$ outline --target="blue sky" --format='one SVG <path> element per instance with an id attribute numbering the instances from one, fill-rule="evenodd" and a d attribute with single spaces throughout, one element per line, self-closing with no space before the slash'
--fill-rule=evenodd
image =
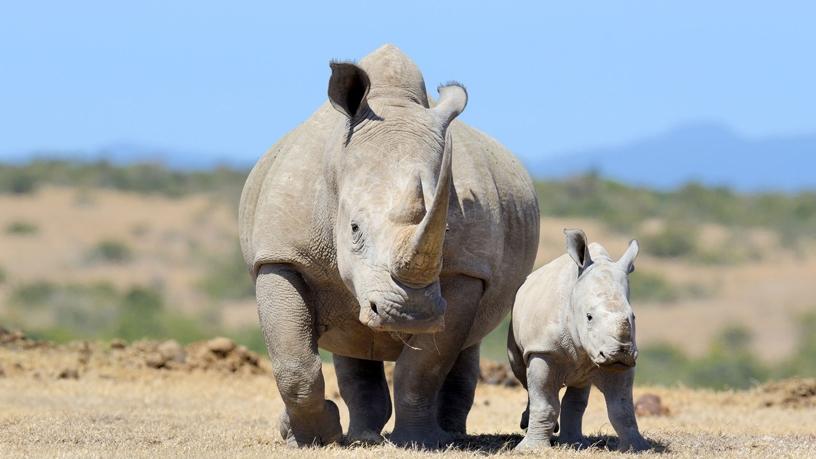
<path id="1" fill-rule="evenodd" d="M 30 1 L 4 2 L 0 8 L 0 160 L 24 153 L 47 151 L 95 152 L 113 145 L 141 145 L 250 162 L 311 113 L 325 98 L 330 58 L 356 59 L 386 42 L 394 43 L 414 58 L 423 70 L 428 88 L 455 78 L 469 88 L 470 103 L 461 118 L 501 140 L 526 161 L 567 151 L 629 141 L 698 120 L 722 123 L 749 137 L 781 136 L 816 132 L 816 2 L 756 1 L 499 2 L 478 8 L 475 2 L 313 2 L 103 1 Z"/>

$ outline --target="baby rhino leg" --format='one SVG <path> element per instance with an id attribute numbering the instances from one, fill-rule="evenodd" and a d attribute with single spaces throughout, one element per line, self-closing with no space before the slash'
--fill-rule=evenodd
<path id="1" fill-rule="evenodd" d="M 562 404 L 560 417 L 561 421 L 561 431 L 559 435 L 560 443 L 571 444 L 581 443 L 582 439 L 582 418 L 586 409 L 591 386 L 583 387 L 568 387 L 562 399 Z"/>
<path id="2" fill-rule="evenodd" d="M 550 439 L 556 426 L 560 408 L 558 397 L 559 384 L 553 366 L 541 356 L 532 356 L 527 369 L 528 403 L 529 418 L 526 435 L 516 448 L 519 450 L 545 448 L 550 447 Z"/>
<path id="3" fill-rule="evenodd" d="M 641 451 L 649 449 L 651 445 L 640 435 L 635 415 L 633 401 L 632 390 L 634 375 L 634 368 L 621 372 L 603 371 L 595 384 L 601 391 L 605 398 L 609 419 L 620 440 L 619 451 Z"/>

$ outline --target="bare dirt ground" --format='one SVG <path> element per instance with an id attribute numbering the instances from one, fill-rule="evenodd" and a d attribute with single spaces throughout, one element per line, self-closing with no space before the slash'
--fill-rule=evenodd
<path id="1" fill-rule="evenodd" d="M 341 446 L 295 450 L 284 447 L 275 426 L 283 405 L 277 394 L 266 360 L 224 339 L 192 344 L 184 348 L 172 342 L 102 343 L 75 343 L 59 346 L 30 341 L 14 334 L 0 334 L 0 456 L 7 457 L 351 457 L 388 457 L 516 455 L 511 449 L 522 437 L 517 424 L 527 396 L 520 387 L 480 383 L 469 421 L 470 434 L 443 451 L 429 452 L 401 449 L 394 446 Z M 650 457 L 816 457 L 816 380 L 790 380 L 740 392 L 718 392 L 680 388 L 636 387 L 635 398 L 649 393 L 661 397 L 663 415 L 638 417 L 641 430 L 653 446 Z M 594 390 L 583 425 L 591 444 L 581 450 L 557 444 L 546 456 L 573 457 L 621 456 L 612 450 L 618 441 L 606 417 L 603 399 Z M 328 397 L 339 404 L 344 427 L 348 421 L 331 365 L 324 366 Z M 486 379 L 505 380 L 491 377 L 498 370 L 485 367 Z M 393 418 L 385 430 L 393 428 Z"/>

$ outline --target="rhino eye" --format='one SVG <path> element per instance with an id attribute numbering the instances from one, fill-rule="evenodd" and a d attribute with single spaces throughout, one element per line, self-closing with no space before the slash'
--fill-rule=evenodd
<path id="1" fill-rule="evenodd" d="M 591 314 L 589 313 L 587 313 L 586 316 L 588 321 L 592 321 L 592 317 L 593 318 Z"/>
<path id="2" fill-rule="evenodd" d="M 351 229 L 352 233 L 351 236 L 352 242 L 357 250 L 362 246 L 362 230 L 361 232 L 358 223 L 351 223 Z"/>

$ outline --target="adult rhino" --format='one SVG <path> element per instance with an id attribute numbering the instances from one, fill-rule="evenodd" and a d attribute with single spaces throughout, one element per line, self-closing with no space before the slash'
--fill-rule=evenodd
<path id="1" fill-rule="evenodd" d="M 517 160 L 494 140 L 454 119 L 466 108 L 467 92 L 456 82 L 439 88 L 439 100 L 431 109 L 422 76 L 415 64 L 395 46 L 385 45 L 355 64 L 332 62 L 328 99 L 308 120 L 278 142 L 252 169 L 241 196 L 239 220 L 243 255 L 255 279 L 259 316 L 277 384 L 286 408 L 281 418 L 281 434 L 290 445 L 323 444 L 339 440 L 342 433 L 336 404 L 326 400 L 318 347 L 332 352 L 341 396 L 350 410 L 349 441 L 381 442 L 381 431 L 391 414 L 391 402 L 382 361 L 397 361 L 394 372 L 396 421 L 391 442 L 435 446 L 448 441 L 452 432 L 464 433 L 479 371 L 479 343 L 511 309 L 515 293 L 532 267 L 538 244 L 539 215 L 532 181 Z"/>

